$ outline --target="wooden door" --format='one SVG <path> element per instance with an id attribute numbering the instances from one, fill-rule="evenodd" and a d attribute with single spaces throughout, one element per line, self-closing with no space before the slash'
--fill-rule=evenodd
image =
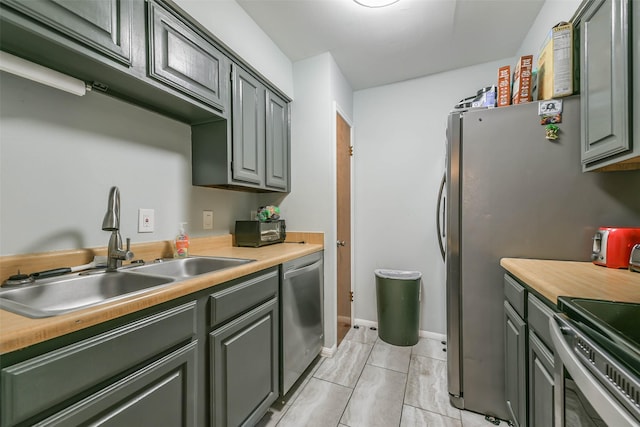
<path id="1" fill-rule="evenodd" d="M 337 148 L 336 152 L 337 182 L 337 282 L 337 343 L 338 346 L 351 327 L 351 234 L 351 145 L 351 129 L 349 125 L 340 115 L 336 113 L 336 132 Z"/>

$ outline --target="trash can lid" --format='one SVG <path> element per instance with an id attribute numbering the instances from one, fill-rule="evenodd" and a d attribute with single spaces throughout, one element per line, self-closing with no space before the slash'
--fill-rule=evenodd
<path id="1" fill-rule="evenodd" d="M 376 269 L 374 272 L 376 276 L 383 278 L 393 279 L 412 280 L 416 280 L 421 278 L 421 272 L 415 271 L 407 271 L 384 269 Z"/>

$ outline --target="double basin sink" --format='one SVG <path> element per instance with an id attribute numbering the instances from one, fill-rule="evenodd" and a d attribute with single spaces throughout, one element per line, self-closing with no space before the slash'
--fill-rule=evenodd
<path id="1" fill-rule="evenodd" d="M 95 271 L 41 280 L 34 283 L 0 290 L 0 308 L 31 318 L 52 317 L 138 294 L 153 288 L 164 286 L 201 275 L 237 266 L 254 261 L 249 259 L 218 257 L 191 257 L 187 258 L 174 259 L 137 266 L 122 268 L 115 272 Z"/>

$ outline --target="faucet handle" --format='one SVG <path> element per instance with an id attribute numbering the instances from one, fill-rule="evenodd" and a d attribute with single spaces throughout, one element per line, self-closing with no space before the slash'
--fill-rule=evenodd
<path id="1" fill-rule="evenodd" d="M 130 238 L 126 238 L 126 244 L 125 255 L 124 253 L 125 260 L 132 260 L 134 257 L 134 253 L 130 251 L 130 246 L 131 240 Z"/>

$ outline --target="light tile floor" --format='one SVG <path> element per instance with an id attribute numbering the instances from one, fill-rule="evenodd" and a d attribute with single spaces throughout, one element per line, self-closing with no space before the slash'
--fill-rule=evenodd
<path id="1" fill-rule="evenodd" d="M 282 402 L 275 403 L 259 423 L 258 427 L 450 427 L 491 427 L 495 425 L 478 414 L 458 409 L 450 405 L 446 385 L 446 354 L 440 341 L 422 337 L 414 347 L 401 347 L 388 344 L 378 338 L 377 331 L 362 327 L 358 329 L 351 329 L 332 358 L 319 357 L 303 375 Z"/>

